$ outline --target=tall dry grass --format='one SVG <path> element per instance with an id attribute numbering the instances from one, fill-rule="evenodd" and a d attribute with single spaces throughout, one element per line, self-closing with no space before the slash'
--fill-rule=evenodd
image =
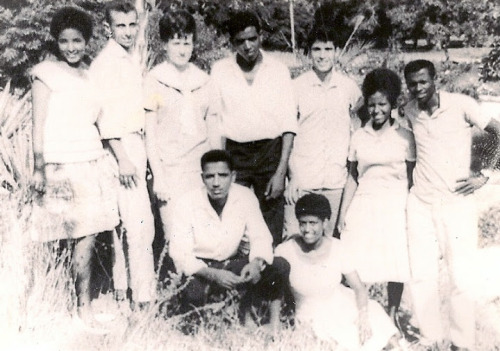
<path id="1" fill-rule="evenodd" d="M 175 298 L 182 286 L 178 277 L 172 276 L 165 285 L 159 288 L 159 299 L 149 312 L 142 313 L 119 310 L 110 296 L 103 296 L 95 302 L 96 309 L 105 312 L 112 311 L 117 317 L 108 323 L 109 333 L 105 335 L 96 335 L 77 327 L 71 317 L 76 302 L 71 275 L 67 264 L 70 253 L 63 250 L 57 253 L 52 247 L 31 241 L 32 233 L 41 230 L 40 220 L 32 210 L 32 199 L 29 184 L 32 169 L 30 101 L 28 96 L 21 97 L 10 94 L 8 85 L 0 94 L 0 285 L 0 349 L 95 350 L 246 350 L 335 350 L 333 346 L 317 340 L 309 330 L 287 327 L 288 321 L 284 320 L 284 327 L 273 340 L 260 328 L 254 329 L 243 328 L 238 321 L 234 297 L 208 306 L 187 316 L 166 317 L 175 306 Z M 478 311 L 478 341 L 477 350 L 500 350 L 500 301 L 491 298 L 481 302 Z M 481 227 L 484 237 L 496 239 L 494 243 L 498 245 L 498 209 L 493 208 L 482 216 Z M 193 320 L 197 320 L 196 335 L 185 335 L 181 330 Z M 384 289 L 377 287 L 372 290 L 372 296 L 383 302 L 386 298 Z M 417 342 L 409 346 L 411 350 L 426 350 Z M 449 345 L 441 345 L 442 350 Z"/>

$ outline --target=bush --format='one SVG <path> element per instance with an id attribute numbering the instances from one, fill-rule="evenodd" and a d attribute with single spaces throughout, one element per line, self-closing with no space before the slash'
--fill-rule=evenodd
<path id="1" fill-rule="evenodd" d="M 488 55 L 482 59 L 480 70 L 481 79 L 486 82 L 489 81 L 496 81 L 500 80 L 500 38 L 497 38 L 494 43 L 492 49 Z"/>
<path id="2" fill-rule="evenodd" d="M 9 80 L 13 81 L 11 86 L 25 88 L 29 86 L 29 69 L 41 61 L 50 53 L 53 40 L 49 32 L 50 22 L 55 11 L 59 8 L 65 6 L 77 6 L 84 10 L 93 17 L 94 27 L 93 37 L 90 42 L 88 54 L 92 58 L 102 46 L 105 40 L 104 30 L 102 26 L 103 18 L 102 11 L 104 0 L 82 0 L 78 1 L 62 0 L 55 2 L 51 0 L 30 0 L 26 6 L 14 12 L 0 7 L 0 29 L 5 29 L 0 31 L 0 84 L 3 85 Z"/>

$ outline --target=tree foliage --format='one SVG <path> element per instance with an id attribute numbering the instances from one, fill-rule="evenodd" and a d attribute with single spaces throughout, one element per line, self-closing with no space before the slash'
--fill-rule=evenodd
<path id="1" fill-rule="evenodd" d="M 428 39 L 433 46 L 449 47 L 451 36 L 462 38 L 466 46 L 481 46 L 485 44 L 489 35 L 498 34 L 499 27 L 494 10 L 499 8 L 496 0 L 391 0 L 385 2 L 387 14 L 391 21 L 395 35 L 400 39 Z"/>
<path id="2" fill-rule="evenodd" d="M 500 37 L 494 43 L 492 49 L 488 55 L 483 58 L 481 65 L 481 79 L 484 81 L 500 81 Z"/>
<path id="3" fill-rule="evenodd" d="M 62 6 L 77 6 L 89 13 L 93 18 L 95 28 L 89 47 L 88 55 L 92 57 L 102 45 L 105 39 L 102 23 L 102 8 L 105 1 L 101 0 L 60 0 L 56 2 L 51 0 L 27 0 L 27 5 L 21 8 L 16 12 L 0 7 L 0 27 L 1 31 L 0 38 L 0 80 L 11 80 L 14 87 L 27 85 L 29 81 L 28 73 L 30 68 L 52 52 L 54 42 L 49 32 L 50 21 L 55 11 Z"/>

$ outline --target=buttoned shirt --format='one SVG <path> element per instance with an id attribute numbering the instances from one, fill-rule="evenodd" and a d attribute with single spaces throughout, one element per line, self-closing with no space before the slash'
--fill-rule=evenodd
<path id="1" fill-rule="evenodd" d="M 208 195 L 205 188 L 194 189 L 172 203 L 172 215 L 171 220 L 167 225 L 167 229 L 170 234 L 170 243 L 169 252 L 175 264 L 177 270 L 187 275 L 192 275 L 208 265 L 201 259 L 209 259 L 219 261 L 223 261 L 232 257 L 238 252 L 238 248 L 244 235 L 248 237 L 250 248 L 249 257 L 250 261 L 257 257 L 264 259 L 267 263 L 271 264 L 273 260 L 272 237 L 262 215 L 257 198 L 251 190 L 243 186 L 233 183 L 230 188 L 227 200 L 220 217 L 209 202 Z"/>
<path id="2" fill-rule="evenodd" d="M 143 108 L 143 92 L 142 88 L 143 82 L 142 72 L 139 55 L 131 55 L 113 39 L 110 39 L 104 48 L 91 64 L 90 71 L 91 77 L 98 88 L 102 104 L 102 114 L 98 121 L 98 126 L 102 139 L 120 138 L 125 135 L 143 130 L 145 121 L 145 114 Z"/>
<path id="3" fill-rule="evenodd" d="M 358 162 L 357 168 L 358 172 L 358 181 L 359 185 L 356 191 L 357 194 L 372 193 L 380 191 L 384 191 L 388 188 L 392 189 L 399 188 L 406 192 L 408 188 L 408 181 L 406 161 L 415 161 L 415 144 L 413 135 L 410 131 L 401 127 L 396 121 L 386 129 L 376 132 L 373 128 L 371 120 L 364 127 L 359 129 L 353 134 L 349 151 L 349 161 L 354 162 Z"/>
<path id="4" fill-rule="evenodd" d="M 237 63 L 235 55 L 218 61 L 214 65 L 211 72 L 215 104 L 210 112 L 218 115 L 221 125 L 221 131 L 223 136 L 238 142 L 248 142 L 265 139 L 273 139 L 287 132 L 296 133 L 297 127 L 296 111 L 294 105 L 292 85 L 289 70 L 285 65 L 262 53 L 262 61 L 259 66 L 252 84 L 247 83 L 243 72 Z"/>
<path id="5" fill-rule="evenodd" d="M 410 101 L 405 108 L 405 114 L 409 118 L 416 142 L 417 158 L 416 165 L 413 175 L 414 185 L 411 191 L 422 201 L 431 203 L 454 196 L 457 180 L 470 177 L 472 133 L 472 125 L 484 130 L 491 118 L 482 114 L 478 103 L 470 97 L 460 94 L 444 92 L 439 92 L 439 107 L 432 115 L 420 110 L 416 100 Z"/>
<path id="6" fill-rule="evenodd" d="M 361 97 L 361 91 L 353 80 L 340 73 L 333 72 L 328 82 L 322 82 L 312 70 L 301 75 L 293 81 L 298 106 L 299 124 L 289 164 L 291 179 L 300 189 L 333 189 L 342 188 L 345 184 L 347 173 L 346 167 L 350 137 L 355 128 L 360 125 L 360 121 L 351 111 Z"/>

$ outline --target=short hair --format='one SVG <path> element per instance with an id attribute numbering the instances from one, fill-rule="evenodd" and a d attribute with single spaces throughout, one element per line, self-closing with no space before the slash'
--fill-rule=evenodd
<path id="1" fill-rule="evenodd" d="M 330 204 L 327 198 L 323 195 L 311 193 L 312 194 L 307 194 L 299 198 L 295 206 L 295 214 L 298 220 L 303 216 L 313 215 L 321 219 L 321 220 L 330 219 L 332 212 Z"/>
<path id="2" fill-rule="evenodd" d="M 369 97 L 378 92 L 383 93 L 387 98 L 393 109 L 397 106 L 397 100 L 401 92 L 401 81 L 397 73 L 387 68 L 378 68 L 373 70 L 367 74 L 362 84 L 362 93 L 366 103 Z"/>
<path id="3" fill-rule="evenodd" d="M 201 169 L 204 170 L 205 165 L 209 163 L 225 162 L 228 166 L 228 167 L 232 172 L 234 169 L 234 167 L 232 158 L 229 152 L 225 150 L 215 149 L 216 150 L 211 150 L 205 153 L 201 158 Z"/>
<path id="4" fill-rule="evenodd" d="M 130 12 L 135 12 L 137 15 L 137 11 L 133 3 L 129 1 L 118 0 L 114 0 L 105 4 L 105 21 L 109 24 L 111 25 L 112 20 L 111 13 L 112 11 L 124 13 L 126 14 Z"/>
<path id="5" fill-rule="evenodd" d="M 82 10 L 74 7 L 64 7 L 57 11 L 54 15 L 51 22 L 50 29 L 50 33 L 55 40 L 57 40 L 62 31 L 69 28 L 74 29 L 80 32 L 87 43 L 89 41 L 92 35 L 93 25 L 91 16 Z"/>
<path id="6" fill-rule="evenodd" d="M 254 27 L 259 33 L 261 30 L 261 26 L 260 21 L 258 17 L 254 12 L 247 10 L 243 11 L 238 11 L 232 14 L 227 24 L 227 30 L 229 34 L 231 40 L 239 33 L 243 31 L 249 27 Z"/>
<path id="7" fill-rule="evenodd" d="M 335 34 L 333 29 L 322 25 L 318 25 L 320 26 L 314 26 L 309 32 L 307 38 L 307 52 L 309 52 L 312 46 L 316 41 L 325 42 L 330 42 L 334 43 L 334 36 Z"/>
<path id="8" fill-rule="evenodd" d="M 186 36 L 189 34 L 193 34 L 193 41 L 197 40 L 196 39 L 196 22 L 194 18 L 188 11 L 184 10 L 180 10 L 174 11 L 165 12 L 161 18 L 159 22 L 159 32 L 160 38 L 163 42 L 167 42 L 168 40 L 173 39 L 177 34 L 180 38 Z"/>
<path id="9" fill-rule="evenodd" d="M 408 79 L 410 74 L 415 73 L 423 69 L 427 69 L 432 79 L 434 79 L 436 75 L 436 70 L 434 65 L 431 61 L 420 59 L 409 62 L 404 69 L 404 73 L 405 79 Z"/>

